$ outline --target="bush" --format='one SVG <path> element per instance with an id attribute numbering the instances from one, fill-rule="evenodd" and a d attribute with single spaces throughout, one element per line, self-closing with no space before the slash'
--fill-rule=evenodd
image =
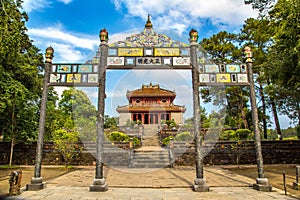
<path id="1" fill-rule="evenodd" d="M 129 141 L 129 136 L 124 133 L 120 132 L 116 132 L 118 131 L 114 132 L 111 132 L 108 136 L 108 137 L 110 141 L 119 142 L 124 142 Z"/>
<path id="2" fill-rule="evenodd" d="M 162 144 L 164 145 L 168 145 L 170 142 L 171 137 L 173 139 L 175 138 L 173 136 L 169 136 L 167 137 L 162 140 Z"/>
<path id="3" fill-rule="evenodd" d="M 220 139 L 223 140 L 235 140 L 236 138 L 236 132 L 233 130 L 225 130 L 227 131 L 223 131 L 220 136 Z"/>
<path id="4" fill-rule="evenodd" d="M 116 132 L 112 132 L 108 134 L 107 135 L 108 139 L 113 142 L 128 142 L 130 141 L 130 137 L 126 134 L 122 132 L 120 132 L 114 131 Z M 138 138 L 134 137 L 132 137 L 132 141 L 134 146 L 136 146 L 140 144 L 140 140 Z"/>
<path id="5" fill-rule="evenodd" d="M 59 129 L 60 130 L 56 130 L 53 135 L 53 141 L 56 147 L 62 155 L 65 161 L 65 165 L 68 165 L 74 157 L 78 155 L 82 149 L 77 143 L 79 140 L 78 136 L 78 132 L 75 131 L 77 130 L 73 130 Z"/>
<path id="6" fill-rule="evenodd" d="M 191 135 L 190 132 L 183 132 L 175 136 L 175 140 L 178 141 L 190 141 L 194 139 L 194 136 Z"/>
<path id="7" fill-rule="evenodd" d="M 250 135 L 251 135 L 251 131 L 248 129 L 238 129 L 237 131 L 236 129 L 236 134 L 238 139 L 241 140 L 245 140 L 249 139 Z"/>

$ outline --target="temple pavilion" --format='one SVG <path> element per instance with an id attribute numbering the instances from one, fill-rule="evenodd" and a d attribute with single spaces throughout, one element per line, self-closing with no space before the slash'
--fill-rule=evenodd
<path id="1" fill-rule="evenodd" d="M 123 106 L 119 106 L 116 110 L 119 114 L 119 125 L 125 125 L 128 120 L 133 121 L 139 121 L 143 124 L 160 124 L 162 120 L 170 120 L 174 119 L 177 124 L 183 123 L 183 114 L 186 110 L 185 106 L 176 105 L 175 106 L 173 102 L 176 96 L 175 91 L 171 91 L 166 89 L 161 88 L 160 85 L 156 84 L 154 85 L 150 83 L 149 85 L 144 85 L 139 89 L 131 91 L 127 90 L 126 96 L 130 104 Z"/>

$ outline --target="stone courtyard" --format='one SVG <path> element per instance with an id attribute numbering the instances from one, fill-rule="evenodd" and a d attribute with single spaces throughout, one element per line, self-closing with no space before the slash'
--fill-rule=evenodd
<path id="1" fill-rule="evenodd" d="M 217 167 L 210 166 L 205 168 L 205 175 L 211 191 L 202 193 L 193 192 L 191 188 L 192 182 L 195 177 L 195 167 L 176 166 L 175 168 L 147 169 L 119 168 L 114 168 L 104 167 L 104 175 L 108 184 L 108 191 L 104 192 L 90 192 L 88 187 L 92 182 L 95 173 L 93 167 L 84 167 L 80 170 L 74 171 L 54 179 L 47 182 L 47 188 L 39 191 L 24 191 L 21 195 L 8 198 L 6 199 L 22 199 L 26 200 L 45 199 L 51 200 L 52 199 L 75 200 L 79 199 L 120 200 L 140 200 L 153 199 L 168 200 L 213 199 L 223 199 L 227 200 L 242 199 L 257 200 L 262 199 L 266 200 L 281 199 L 291 200 L 298 199 L 293 197 L 284 195 L 284 192 L 276 188 L 271 192 L 261 192 L 257 191 L 252 188 L 253 180 L 244 176 L 238 175 L 228 170 Z"/>

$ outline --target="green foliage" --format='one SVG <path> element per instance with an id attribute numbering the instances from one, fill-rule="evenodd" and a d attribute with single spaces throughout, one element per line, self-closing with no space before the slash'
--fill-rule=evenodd
<path id="1" fill-rule="evenodd" d="M 49 90 L 47 106 L 46 126 L 45 133 L 45 140 L 52 140 L 52 135 L 56 130 L 65 128 L 72 129 L 77 129 L 79 136 L 82 141 L 96 141 L 96 109 L 83 91 L 72 88 L 63 91 L 62 95 L 60 100 L 58 102 L 58 97 L 56 92 L 51 87 Z M 56 106 L 58 103 L 58 107 Z"/>
<path id="2" fill-rule="evenodd" d="M 250 139 L 251 135 L 251 131 L 248 129 L 239 129 L 235 131 L 233 130 L 227 130 L 222 132 L 220 136 L 220 140 L 221 140 L 228 141 L 226 140 L 233 141 L 238 141 Z"/>
<path id="3" fill-rule="evenodd" d="M 38 115 L 39 115 L 38 109 L 39 99 L 41 92 L 42 79 L 41 72 L 43 64 L 43 56 L 40 54 L 38 49 L 34 46 L 26 33 L 26 28 L 25 23 L 27 22 L 28 18 L 27 14 L 22 11 L 21 0 L 7 0 L 5 1 L 1 1 L 0 8 L 0 64 L 0 89 L 1 93 L 0 98 L 0 132 L 4 137 L 4 141 L 11 141 L 12 147 L 19 142 L 29 143 L 35 140 L 37 132 Z M 12 159 L 13 148 L 12 148 L 11 157 Z"/>
<path id="4" fill-rule="evenodd" d="M 117 128 L 117 123 L 118 119 L 115 117 L 110 117 L 107 115 L 105 115 L 104 120 L 104 128 L 107 129 L 111 129 L 116 130 Z"/>
<path id="5" fill-rule="evenodd" d="M 109 140 L 111 141 L 118 142 L 122 142 L 129 141 L 129 136 L 126 134 L 122 132 L 117 132 L 117 131 L 115 132 L 111 132 L 108 136 Z"/>
<path id="6" fill-rule="evenodd" d="M 133 127 L 136 123 L 135 121 L 132 121 L 128 119 L 126 122 L 125 126 L 129 127 Z"/>
<path id="7" fill-rule="evenodd" d="M 166 146 L 167 145 L 170 143 L 171 138 L 174 139 L 174 136 L 169 136 L 167 137 L 162 140 L 162 144 Z"/>
<path id="8" fill-rule="evenodd" d="M 177 134 L 174 139 L 176 141 L 192 141 L 194 138 L 194 136 L 189 133 L 191 132 L 183 132 L 178 134 Z"/>
<path id="9" fill-rule="evenodd" d="M 300 126 L 297 126 L 296 129 L 297 136 L 300 141 Z"/>
<path id="10" fill-rule="evenodd" d="M 238 140 L 245 140 L 249 139 L 251 132 L 249 129 L 240 129 L 236 130 L 236 133 Z"/>
<path id="11" fill-rule="evenodd" d="M 59 150 L 63 157 L 65 161 L 65 165 L 68 165 L 74 157 L 80 153 L 81 149 L 78 144 L 79 140 L 77 131 L 73 129 L 69 130 L 65 129 L 60 129 L 55 131 L 53 137 L 53 141 L 57 149 Z"/>
<path id="12" fill-rule="evenodd" d="M 183 132 L 178 134 L 174 137 L 175 136 L 169 136 L 163 139 L 162 142 L 163 145 L 167 145 L 171 142 L 170 141 L 172 137 L 173 141 L 192 141 L 194 140 L 194 136 L 189 133 L 191 132 Z"/>
<path id="13" fill-rule="evenodd" d="M 115 142 L 128 142 L 130 141 L 130 137 L 126 134 L 122 132 L 115 131 L 110 133 L 109 133 L 106 135 L 110 141 Z M 140 144 L 140 140 L 138 138 L 134 137 L 132 137 L 132 141 L 134 146 L 138 146 Z"/>
<path id="14" fill-rule="evenodd" d="M 228 140 L 236 140 L 236 132 L 233 130 L 225 130 L 227 131 L 223 131 L 220 136 L 220 139 L 225 141 Z"/>
<path id="15" fill-rule="evenodd" d="M 283 138 L 289 138 L 298 136 L 300 128 L 299 130 L 299 127 L 289 127 L 286 129 L 282 130 L 282 134 Z"/>
<path id="16" fill-rule="evenodd" d="M 174 119 L 170 120 L 163 120 L 162 119 L 161 124 L 166 124 L 167 125 L 169 129 L 176 128 L 177 126 L 177 124 Z"/>

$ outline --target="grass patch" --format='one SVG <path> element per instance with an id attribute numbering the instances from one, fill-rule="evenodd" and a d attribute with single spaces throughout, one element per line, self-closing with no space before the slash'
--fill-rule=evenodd
<path id="1" fill-rule="evenodd" d="M 283 138 L 283 140 L 298 140 L 298 137 L 296 136 L 290 136 L 292 137 Z"/>
<path id="2" fill-rule="evenodd" d="M 13 169 L 20 169 L 20 166 L 16 165 L 0 165 L 0 169 L 4 169 L 2 170 L 8 169 L 6 170 Z"/>

